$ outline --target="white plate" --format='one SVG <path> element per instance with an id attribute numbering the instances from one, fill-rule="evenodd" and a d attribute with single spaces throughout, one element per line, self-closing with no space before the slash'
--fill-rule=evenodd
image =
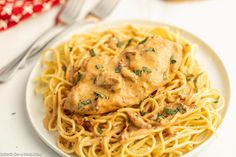
<path id="1" fill-rule="evenodd" d="M 214 87 L 220 90 L 223 95 L 225 99 L 225 106 L 221 113 L 223 120 L 224 118 L 229 104 L 230 94 L 230 86 L 228 76 L 225 68 L 222 62 L 215 52 L 205 43 L 201 40 L 192 34 L 184 30 L 174 26 L 158 22 L 142 20 L 127 20 L 123 21 L 105 22 L 95 24 L 91 24 L 77 27 L 71 31 L 61 39 L 53 43 L 50 47 L 54 46 L 68 39 L 71 35 L 76 33 L 85 32 L 92 29 L 97 26 L 108 27 L 114 27 L 126 24 L 144 25 L 151 26 L 167 26 L 171 28 L 174 32 L 175 30 L 179 31 L 181 35 L 193 43 L 197 44 L 199 46 L 199 50 L 196 57 L 198 58 L 200 64 L 207 72 L 212 82 Z M 45 114 L 43 109 L 43 105 L 42 98 L 38 95 L 36 95 L 34 91 L 35 85 L 34 79 L 40 74 L 41 70 L 40 61 L 38 61 L 30 75 L 27 85 L 26 92 L 26 106 L 28 115 L 31 123 L 33 127 L 42 140 L 50 147 L 59 154 L 65 157 L 70 157 L 71 155 L 66 154 L 57 147 L 55 134 L 49 133 L 43 126 L 42 120 Z M 209 139 L 195 149 L 184 155 L 185 157 L 194 155 L 207 145 L 211 141 L 216 137 L 212 135 Z"/>

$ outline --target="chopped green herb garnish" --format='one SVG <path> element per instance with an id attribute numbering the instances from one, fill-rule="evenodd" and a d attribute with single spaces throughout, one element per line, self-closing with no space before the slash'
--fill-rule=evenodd
<path id="1" fill-rule="evenodd" d="M 195 75 L 191 74 L 187 76 L 186 79 L 188 81 L 190 81 L 194 76 Z"/>
<path id="2" fill-rule="evenodd" d="M 139 44 L 144 44 L 148 39 L 148 37 L 146 37 L 146 38 L 138 43 Z"/>
<path id="3" fill-rule="evenodd" d="M 157 117 L 157 121 L 159 119 L 164 119 L 166 117 L 162 114 L 158 113 Z"/>
<path id="4" fill-rule="evenodd" d="M 97 64 L 95 65 L 96 69 L 102 69 L 103 67 L 103 65 L 99 64 Z"/>
<path id="5" fill-rule="evenodd" d="M 178 109 L 176 110 L 182 114 L 186 112 L 186 109 L 181 106 L 179 106 L 176 108 Z"/>
<path id="6" fill-rule="evenodd" d="M 95 49 L 91 49 L 89 50 L 91 57 L 97 56 L 96 55 L 96 54 L 94 50 Z"/>
<path id="7" fill-rule="evenodd" d="M 175 64 L 177 62 L 174 57 L 175 56 L 171 56 L 170 60 L 170 64 Z"/>
<path id="8" fill-rule="evenodd" d="M 146 49 L 146 52 L 155 52 L 155 49 L 152 47 L 150 47 Z"/>
<path id="9" fill-rule="evenodd" d="M 171 60 L 171 64 L 175 64 L 176 62 L 176 60 Z"/>
<path id="10" fill-rule="evenodd" d="M 96 96 L 101 97 L 99 98 L 105 99 L 107 97 L 105 95 L 99 92 L 95 92 Z"/>
<path id="11" fill-rule="evenodd" d="M 123 46 L 124 46 L 125 42 L 118 41 L 120 42 L 117 43 L 117 47 L 120 48 Z"/>
<path id="12" fill-rule="evenodd" d="M 179 106 L 175 109 L 169 108 L 164 108 L 163 113 L 158 113 L 157 118 L 156 120 L 161 119 L 163 119 L 169 116 L 170 115 L 174 115 L 179 112 L 182 114 L 184 114 L 186 111 L 186 109 L 181 106 Z"/>
<path id="13" fill-rule="evenodd" d="M 121 71 L 121 66 L 119 64 L 115 69 L 115 73 L 120 73 Z"/>
<path id="14" fill-rule="evenodd" d="M 78 71 L 77 78 L 77 82 L 79 82 L 81 80 L 82 74 L 79 72 Z"/>
<path id="15" fill-rule="evenodd" d="M 69 48 L 70 53 L 73 49 L 72 47 L 69 47 Z"/>
<path id="16" fill-rule="evenodd" d="M 143 72 L 147 73 L 151 73 L 153 71 L 149 68 L 144 66 L 145 67 L 142 67 Z"/>
<path id="17" fill-rule="evenodd" d="M 129 39 L 126 45 L 127 48 L 131 43 L 133 40 L 133 38 Z"/>
<path id="18" fill-rule="evenodd" d="M 177 113 L 179 111 L 177 109 L 165 108 L 164 109 L 164 113 L 167 115 L 173 115 Z"/>
<path id="19" fill-rule="evenodd" d="M 136 69 L 138 70 L 133 70 L 133 71 L 137 76 L 141 76 L 142 74 L 142 70 Z"/>
<path id="20" fill-rule="evenodd" d="M 79 103 L 78 107 L 80 108 L 86 105 L 91 103 L 92 101 L 90 99 L 86 99 L 88 100 L 85 100 Z"/>
<path id="21" fill-rule="evenodd" d="M 220 98 L 220 96 L 218 96 L 214 102 L 214 103 L 218 103 Z"/>
<path id="22" fill-rule="evenodd" d="M 163 74 L 163 81 L 167 80 L 167 73 L 166 70 Z"/>
<path id="23" fill-rule="evenodd" d="M 148 113 L 145 111 L 141 111 L 141 115 L 143 116 Z"/>
<path id="24" fill-rule="evenodd" d="M 102 127 L 101 129 L 98 125 L 97 130 L 99 134 L 102 134 L 103 132 Z"/>
<path id="25" fill-rule="evenodd" d="M 62 69 L 65 73 L 67 69 L 67 68 L 64 64 L 62 67 Z"/>

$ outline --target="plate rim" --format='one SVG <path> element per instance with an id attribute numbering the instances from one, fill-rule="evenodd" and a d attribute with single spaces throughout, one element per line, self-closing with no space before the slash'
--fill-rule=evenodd
<path id="1" fill-rule="evenodd" d="M 83 25 L 79 27 L 86 29 L 86 27 L 91 28 L 93 28 L 97 26 L 103 26 L 106 24 L 110 25 L 115 26 L 118 24 L 121 25 L 122 23 L 125 24 L 139 24 L 148 25 L 165 26 L 170 27 L 170 29 L 178 30 L 183 32 L 190 36 L 199 42 L 211 51 L 212 54 L 217 58 L 224 73 L 228 90 L 228 97 L 226 108 L 224 106 L 224 115 L 220 124 L 216 130 L 216 131 L 220 130 L 224 123 L 227 115 L 228 110 L 230 106 L 231 96 L 231 83 L 229 77 L 229 75 L 227 69 L 224 64 L 224 63 L 219 56 L 214 50 L 214 49 L 205 42 L 199 37 L 193 33 L 182 27 L 156 20 L 138 19 L 128 19 L 122 20 L 116 20 L 104 21 L 95 23 L 91 23 L 87 25 Z M 50 141 L 44 136 L 40 133 L 40 129 L 37 126 L 33 121 L 32 118 L 33 118 L 30 112 L 29 103 L 29 89 L 33 80 L 33 75 L 41 63 L 41 58 L 40 58 L 34 63 L 33 67 L 32 71 L 31 71 L 27 80 L 25 96 L 26 105 L 25 105 L 27 113 L 27 115 L 32 126 L 34 130 L 43 142 L 59 155 L 62 156 L 67 157 L 71 157 L 75 155 L 65 153 L 60 149 L 58 148 L 56 144 L 52 145 Z M 206 145 L 213 141 L 216 138 L 213 133 L 207 140 L 189 152 L 183 155 L 183 157 L 189 157 L 197 154 L 203 150 Z M 57 43 L 57 44 L 62 43 L 57 40 L 55 40 L 46 47 L 49 47 Z"/>

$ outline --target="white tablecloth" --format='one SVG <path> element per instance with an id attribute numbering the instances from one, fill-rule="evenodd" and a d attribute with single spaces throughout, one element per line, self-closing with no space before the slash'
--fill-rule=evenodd
<path id="1" fill-rule="evenodd" d="M 232 91 L 230 107 L 221 128 L 218 132 L 218 138 L 199 156 L 220 157 L 236 157 L 236 151 L 235 143 L 236 139 L 236 108 L 234 107 L 236 100 L 234 96 L 236 84 L 236 27 L 236 1 L 232 0 L 207 0 L 195 1 L 187 3 L 177 3 L 155 0 L 122 0 L 112 14 L 106 20 L 127 19 L 133 18 L 138 19 L 151 19 L 173 24 L 183 28 L 197 35 L 214 48 L 223 61 L 230 76 Z M 46 145 L 40 139 L 34 131 L 29 122 L 25 109 L 25 90 L 27 79 L 35 61 L 33 61 L 24 69 L 19 71 L 13 79 L 7 83 L 0 85 L 0 156 L 11 156 L 19 154 L 20 155 L 30 156 L 39 154 L 44 157 L 50 157 L 58 155 Z M 7 31 L 0 33 L 0 67 L 7 63 L 24 49 L 28 45 L 44 30 L 52 24 L 58 8 L 53 9 L 53 10 L 30 19 Z M 87 3 L 87 8 L 91 5 Z M 3 154 L 5 153 L 13 153 L 11 154 Z M 28 154 L 30 153 L 37 153 L 35 154 Z"/>

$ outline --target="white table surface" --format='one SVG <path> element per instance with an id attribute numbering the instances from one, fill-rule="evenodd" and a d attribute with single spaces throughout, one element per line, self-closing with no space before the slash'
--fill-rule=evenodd
<path id="1" fill-rule="evenodd" d="M 127 19 L 150 19 L 172 24 L 179 26 L 189 31 L 198 36 L 211 46 L 216 51 L 223 61 L 230 76 L 232 92 L 230 106 L 226 117 L 221 127 L 218 131 L 218 138 L 205 149 L 205 151 L 197 156 L 220 157 L 236 157 L 236 110 L 235 106 L 236 102 L 235 96 L 236 73 L 236 0 L 205 0 L 187 3 L 174 3 L 156 0 L 122 0 L 114 11 L 106 20 Z M 32 156 L 53 157 L 58 155 L 45 144 L 40 139 L 34 131 L 29 122 L 25 108 L 25 90 L 27 79 L 36 59 L 28 65 L 24 69 L 19 71 L 15 77 L 9 82 L 0 85 L 0 156 Z M 30 19 L 7 31 L 0 33 L 0 67 L 6 64 L 24 49 L 28 45 L 44 30 L 52 24 L 58 7 L 48 12 Z M 91 5 L 91 0 L 85 5 L 88 9 Z"/>

